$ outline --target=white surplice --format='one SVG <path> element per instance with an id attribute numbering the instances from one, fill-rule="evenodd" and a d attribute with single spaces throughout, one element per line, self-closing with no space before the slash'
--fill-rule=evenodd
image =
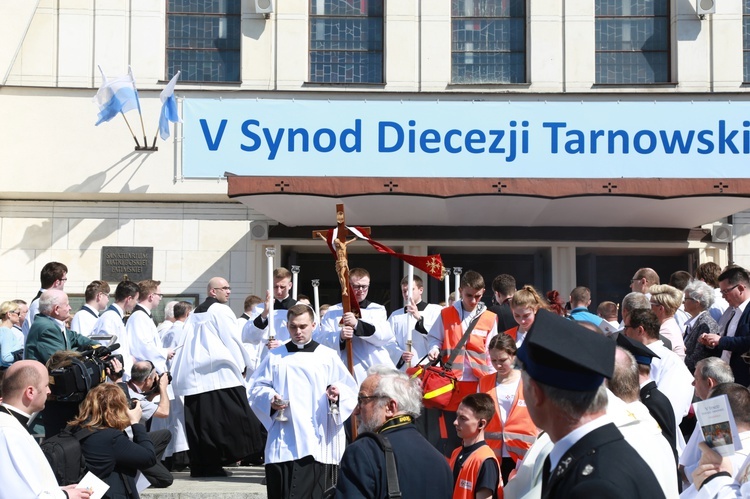
<path id="1" fill-rule="evenodd" d="M 340 359 L 336 351 L 311 341 L 303 350 L 291 342 L 271 350 L 259 366 L 252 378 L 249 393 L 249 400 L 251 407 L 268 432 L 265 456 L 265 463 L 278 463 L 296 460 L 309 455 L 317 462 L 325 464 L 338 464 L 343 454 L 345 446 L 345 433 L 343 423 L 352 413 L 357 403 L 358 385 Z M 277 421 L 271 414 L 271 404 L 276 394 L 290 401 L 285 411 L 288 421 Z M 329 404 L 326 392 L 327 386 L 335 386 L 339 391 L 339 416 L 329 415 Z"/>
<path id="2" fill-rule="evenodd" d="M 395 367 L 388 350 L 387 345 L 396 341 L 393 332 L 387 320 L 385 308 L 381 305 L 369 301 L 367 308 L 361 308 L 361 321 L 375 326 L 375 333 L 369 336 L 359 336 L 355 335 L 352 339 L 352 348 L 355 377 L 360 385 L 367 376 L 367 370 L 374 365 L 383 364 Z M 341 349 L 340 344 L 341 321 L 343 314 L 343 306 L 339 303 L 330 307 L 321 321 L 320 328 L 314 337 L 317 342 L 334 350 L 340 354 L 342 361 L 346 362 L 347 356 L 346 349 Z"/>
<path id="3" fill-rule="evenodd" d="M 235 316 L 228 305 L 216 302 L 211 305 L 206 312 L 191 314 L 186 321 L 183 330 L 184 337 L 183 346 L 177 350 L 172 362 L 173 388 L 176 395 L 185 396 L 244 385 L 243 373 L 250 361 L 237 332 Z"/>
<path id="4" fill-rule="evenodd" d="M 411 326 L 412 334 L 412 352 L 414 356 L 412 359 L 411 366 L 416 365 L 428 352 L 428 335 L 420 332 L 415 329 L 417 321 L 402 307 L 394 311 L 388 319 L 389 324 L 394 334 L 395 342 L 389 345 L 392 361 L 397 364 L 400 361 L 402 353 L 406 351 L 406 344 L 408 335 L 408 331 Z M 440 315 L 442 307 L 435 304 L 427 304 L 424 310 L 419 312 L 423 320 L 423 326 L 428 334 L 437 319 Z M 402 371 L 410 366 L 404 364 Z"/>
<path id="5" fill-rule="evenodd" d="M 56 498 L 63 499 L 67 497 L 57 484 L 55 477 L 47 460 L 40 447 L 34 439 L 15 417 L 5 412 L 0 412 L 0 471 L 0 497 L 15 498 Z"/>
<path id="6" fill-rule="evenodd" d="M 71 321 L 71 330 L 85 336 L 90 336 L 97 321 L 99 316 L 98 312 L 89 306 L 84 304 L 81 310 L 76 313 Z"/>
<path id="7" fill-rule="evenodd" d="M 124 376 L 122 381 L 128 381 L 134 361 L 131 353 L 129 337 L 123 322 L 123 309 L 116 304 L 112 304 L 101 314 L 94 327 L 91 333 L 93 335 L 117 335 L 116 341 L 121 347 L 112 353 L 123 355 L 123 362 Z"/>
<path id="8" fill-rule="evenodd" d="M 150 312 L 138 305 L 131 314 L 127 322 L 126 327 L 130 340 L 130 351 L 136 361 L 151 361 L 159 374 L 167 371 L 167 359 L 168 349 L 162 346 L 162 341 Z"/>

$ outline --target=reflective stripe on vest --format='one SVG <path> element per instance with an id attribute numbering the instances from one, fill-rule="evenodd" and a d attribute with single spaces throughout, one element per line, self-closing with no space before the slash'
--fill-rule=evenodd
<path id="1" fill-rule="evenodd" d="M 519 382 L 510 411 L 506 415 L 505 426 L 500 419 L 500 408 L 497 400 L 496 383 L 496 374 L 481 377 L 478 386 L 478 392 L 489 394 L 495 405 L 496 413 L 487 425 L 485 432 L 485 441 L 494 450 L 497 457 L 502 458 L 503 445 L 508 453 L 516 462 L 524 457 L 527 451 L 536 440 L 538 431 L 529 414 L 523 398 L 523 381 Z"/>
<path id="2" fill-rule="evenodd" d="M 475 377 L 480 378 L 493 370 L 487 363 L 486 352 L 486 344 L 489 333 L 496 323 L 496 315 L 488 311 L 484 311 L 472 331 L 464 347 L 457 355 L 452 365 L 452 370 L 459 380 L 463 379 L 464 362 L 468 362 Z M 443 322 L 444 336 L 443 348 L 441 352 L 444 365 L 465 333 L 462 326 L 458 311 L 454 306 L 444 308 L 441 312 L 441 317 Z"/>

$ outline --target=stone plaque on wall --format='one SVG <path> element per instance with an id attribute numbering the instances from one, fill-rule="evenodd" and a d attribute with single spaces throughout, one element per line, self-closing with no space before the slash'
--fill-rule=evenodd
<path id="1" fill-rule="evenodd" d="M 131 281 L 138 281 L 152 278 L 153 270 L 153 247 L 138 247 L 118 246 L 106 247 L 102 247 L 101 262 L 101 280 L 112 282 L 120 282 L 126 278 Z"/>

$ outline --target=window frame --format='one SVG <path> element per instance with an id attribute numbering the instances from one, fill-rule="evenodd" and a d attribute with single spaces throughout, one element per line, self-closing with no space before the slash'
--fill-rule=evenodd
<path id="1" fill-rule="evenodd" d="M 604 87 L 621 86 L 646 86 L 650 87 L 664 85 L 675 85 L 675 77 L 672 65 L 672 54 L 674 45 L 672 37 L 673 31 L 671 24 L 671 17 L 673 9 L 671 0 L 663 0 L 666 4 L 666 12 L 664 16 L 647 16 L 641 15 L 619 16 L 600 16 L 596 14 L 596 3 L 600 0 L 595 0 L 594 9 L 594 85 Z M 608 19 L 654 19 L 664 17 L 666 20 L 666 36 L 667 46 L 664 51 L 648 50 L 631 51 L 621 50 L 598 50 L 596 36 L 597 23 L 601 18 Z M 596 61 L 598 54 L 603 53 L 613 53 L 617 54 L 626 53 L 649 53 L 647 52 L 659 53 L 666 52 L 666 67 L 667 75 L 665 81 L 641 82 L 600 82 L 596 80 L 599 72 L 599 67 Z"/>
<path id="2" fill-rule="evenodd" d="M 182 71 L 180 78 L 181 82 L 188 83 L 217 85 L 228 84 L 238 84 L 242 82 L 242 19 L 243 11 L 241 5 L 237 13 L 188 12 L 170 11 L 170 1 L 166 0 L 165 11 L 165 55 L 164 66 L 165 81 L 169 80 L 176 74 L 177 70 Z M 199 18 L 204 18 L 208 17 L 217 18 L 223 18 L 227 19 L 227 26 L 230 19 L 234 18 L 238 25 L 239 40 L 237 49 L 205 48 L 183 48 L 185 47 L 174 48 L 170 47 L 170 28 L 169 24 L 171 15 L 185 16 Z M 170 62 L 169 51 L 198 52 L 210 52 L 219 53 L 223 52 L 232 53 L 236 52 L 238 56 L 238 62 L 237 79 L 203 80 L 194 80 L 188 79 L 188 72 L 181 68 L 177 69 L 172 75 L 169 71 Z M 233 2 L 236 0 L 229 0 Z"/>
<path id="3" fill-rule="evenodd" d="M 527 0 L 519 0 L 523 7 L 523 15 L 519 17 L 505 16 L 486 17 L 468 16 L 454 16 L 452 11 L 453 1 L 451 0 L 450 24 L 451 34 L 450 56 L 451 60 L 450 69 L 451 70 L 450 81 L 450 86 L 467 86 L 488 85 L 511 86 L 527 85 L 530 83 L 529 72 L 529 45 L 528 41 L 529 31 L 529 6 Z M 476 53 L 474 54 L 498 53 L 498 51 L 454 51 L 455 41 L 454 21 L 468 21 L 475 20 L 480 23 L 483 20 L 502 20 L 506 19 L 523 19 L 523 52 L 523 60 L 522 81 L 510 81 L 506 82 L 498 81 L 487 82 L 475 81 L 470 82 L 462 81 L 456 81 L 454 78 L 454 68 L 453 59 L 455 54 L 461 54 Z M 518 53 L 510 50 L 501 53 L 513 54 Z"/>
<path id="4" fill-rule="evenodd" d="M 308 21 L 307 25 L 308 29 L 307 44 L 307 74 L 306 85 L 343 86 L 366 86 L 370 87 L 375 86 L 381 87 L 385 85 L 387 81 L 386 68 L 386 26 L 385 22 L 387 10 L 387 0 L 377 0 L 382 2 L 382 14 L 380 17 L 381 36 L 380 61 L 381 66 L 380 71 L 382 76 L 380 82 L 358 82 L 336 81 L 319 81 L 313 79 L 312 68 L 313 68 L 312 55 L 315 52 L 368 53 L 377 53 L 377 51 L 361 50 L 344 50 L 340 49 L 324 50 L 312 50 L 312 29 L 313 21 L 317 19 L 321 20 L 330 19 L 344 19 L 348 18 L 359 19 L 368 19 L 376 17 L 366 15 L 347 15 L 315 14 L 313 3 L 317 0 L 308 0 Z"/>
<path id="5" fill-rule="evenodd" d="M 750 0 L 742 0 L 742 18 L 743 40 L 743 84 L 750 84 Z"/>

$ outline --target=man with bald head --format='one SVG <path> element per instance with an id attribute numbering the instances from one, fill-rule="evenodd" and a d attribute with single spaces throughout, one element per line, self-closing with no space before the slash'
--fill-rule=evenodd
<path id="1" fill-rule="evenodd" d="M 77 499 L 90 497 L 90 491 L 83 489 L 75 489 L 75 484 L 60 489 L 49 464 L 40 448 L 28 431 L 27 425 L 33 414 L 43 410 L 49 392 L 49 375 L 43 364 L 33 360 L 23 360 L 15 363 L 6 371 L 2 385 L 3 401 L 0 407 L 0 461 L 3 465 L 0 469 L 0 481 L 2 485 L 3 497 L 40 497 Z"/>
<path id="2" fill-rule="evenodd" d="M 66 293 L 56 289 L 49 289 L 42 293 L 39 300 L 39 310 L 29 331 L 25 347 L 25 358 L 35 360 L 46 363 L 50 356 L 59 350 L 83 350 L 98 343 L 76 332 L 67 329 L 65 322 L 70 315 L 71 307 Z"/>
<path id="3" fill-rule="evenodd" d="M 228 476 L 222 465 L 236 462 L 249 455 L 264 450 L 260 435 L 260 423 L 250 410 L 246 394 L 244 376 L 251 359 L 243 347 L 233 312 L 227 303 L 231 294 L 231 288 L 225 278 L 215 277 L 208 282 L 206 300 L 198 306 L 188 318 L 183 329 L 184 341 L 173 361 L 173 384 L 175 395 L 184 397 L 185 427 L 189 448 L 191 477 Z"/>

